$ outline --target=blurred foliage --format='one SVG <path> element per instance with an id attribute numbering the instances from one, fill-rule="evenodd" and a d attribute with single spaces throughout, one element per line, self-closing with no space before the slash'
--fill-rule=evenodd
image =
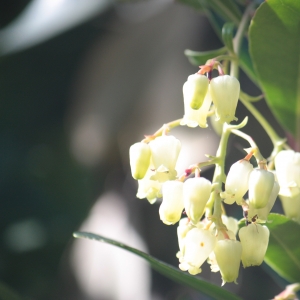
<path id="1" fill-rule="evenodd" d="M 101 190 L 101 180 L 96 192 L 93 182 L 95 178 L 91 172 L 79 166 L 70 153 L 68 136 L 65 130 L 65 117 L 68 107 L 68 95 L 74 74 L 84 52 L 93 39 L 101 34 L 102 26 L 96 27 L 90 22 L 35 47 L 22 52 L 0 58 L 0 170 L 0 234 L 1 240 L 0 249 L 0 275 L 2 280 L 17 290 L 24 296 L 29 296 L 35 299 L 53 299 L 58 289 L 57 280 L 62 254 L 72 238 L 72 232 L 76 230 L 86 215 L 96 194 Z M 35 248 L 24 250 L 24 239 L 13 230 L 17 224 L 22 225 L 31 221 L 37 224 L 42 234 L 42 241 Z M 107 16 L 102 16 L 101 21 L 105 20 Z"/>
<path id="2" fill-rule="evenodd" d="M 7 0 L 4 0 L 0 1 L 0 29 L 6 26 L 7 25 L 20 14 L 25 7 L 32 1 L 30 0 L 25 0 L 13 1 Z"/>

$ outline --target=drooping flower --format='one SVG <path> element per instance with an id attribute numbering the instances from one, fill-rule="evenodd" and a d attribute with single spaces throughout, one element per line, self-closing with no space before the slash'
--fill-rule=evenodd
<path id="1" fill-rule="evenodd" d="M 155 169 L 157 178 L 152 179 L 157 180 L 163 182 L 169 180 L 175 179 L 177 173 L 175 169 L 176 164 L 179 153 L 180 153 L 181 145 L 180 141 L 173 136 L 159 136 L 149 143 L 151 151 L 152 157 L 152 162 Z"/>
<path id="2" fill-rule="evenodd" d="M 276 174 L 278 182 L 280 186 L 280 190 L 279 194 L 285 197 L 292 197 L 300 194 L 300 153 L 292 150 L 281 150 L 275 158 L 275 162 Z"/>
<path id="3" fill-rule="evenodd" d="M 151 155 L 151 151 L 149 145 L 145 143 L 141 142 L 132 145 L 129 150 L 130 162 L 132 177 L 137 180 L 142 179 L 143 179 L 149 167 L 150 163 Z"/>
<path id="4" fill-rule="evenodd" d="M 249 205 L 257 209 L 266 207 L 270 198 L 273 188 L 275 180 L 274 175 L 273 173 L 266 170 L 260 169 L 254 169 L 251 173 L 249 177 Z"/>
<path id="5" fill-rule="evenodd" d="M 190 75 L 187 80 L 184 84 L 183 86 L 183 90 L 184 102 L 187 102 L 192 109 L 197 110 L 202 106 L 203 102 L 208 90 L 209 82 L 208 78 L 204 75 L 202 75 L 195 73 L 197 74 Z"/>
<path id="6" fill-rule="evenodd" d="M 255 207 L 254 208 L 250 202 L 249 205 L 248 218 L 251 219 L 255 216 L 261 221 L 266 221 L 271 210 L 274 205 L 275 202 L 278 195 L 279 189 L 279 185 L 275 180 L 273 186 L 272 191 L 267 204 L 265 207 L 257 209 Z"/>
<path id="7" fill-rule="evenodd" d="M 280 196 L 279 197 L 280 199 L 282 204 L 285 215 L 290 218 L 299 223 L 300 223 L 300 194 L 292 197 Z"/>
<path id="8" fill-rule="evenodd" d="M 207 116 L 212 102 L 211 97 L 209 92 L 208 92 L 205 97 L 203 103 L 199 109 L 195 110 L 190 107 L 189 103 L 185 97 L 184 100 L 184 109 L 185 113 L 182 120 L 180 124 L 182 125 L 186 125 L 193 128 L 198 126 L 202 128 L 206 128 L 208 127 L 207 122 Z"/>
<path id="9" fill-rule="evenodd" d="M 243 159 L 238 161 L 231 166 L 226 179 L 225 186 L 225 192 L 221 193 L 221 197 L 224 198 L 224 202 L 228 204 L 233 204 L 235 201 L 239 204 L 244 196 L 248 189 L 248 185 L 250 173 L 253 171 L 253 165 L 247 160 Z"/>
<path id="10" fill-rule="evenodd" d="M 253 223 L 249 225 L 244 227 L 239 230 L 239 236 L 242 246 L 242 262 L 244 267 L 254 266 L 258 266 L 262 263 L 268 246 L 269 238 L 269 229 L 265 226 L 258 224 Z"/>
<path id="11" fill-rule="evenodd" d="M 188 271 L 190 274 L 195 275 L 201 272 L 201 268 L 200 268 L 204 261 L 208 258 L 209 254 L 213 251 L 216 244 L 216 237 L 208 230 L 203 229 L 199 228 L 194 228 L 187 232 L 185 239 L 183 251 L 183 256 L 179 265 L 179 268 L 184 271 Z"/>
<path id="12" fill-rule="evenodd" d="M 233 282 L 237 283 L 236 280 L 238 276 L 239 272 L 240 263 L 242 254 L 242 246 L 240 242 L 236 240 L 227 239 L 223 239 L 218 241 L 214 249 L 216 260 L 220 269 L 221 275 L 223 280 L 222 285 L 223 285 L 227 282 Z"/>
<path id="13" fill-rule="evenodd" d="M 209 198 L 211 190 L 211 182 L 203 177 L 196 177 L 194 178 L 190 178 L 185 181 L 183 187 L 183 192 L 185 212 L 192 222 L 195 224 L 199 222 L 203 214 L 205 206 Z"/>
<path id="14" fill-rule="evenodd" d="M 216 111 L 216 116 L 218 120 L 222 123 L 226 122 L 229 123 L 234 120 L 236 120 L 235 113 L 238 101 L 240 90 L 240 86 L 239 82 L 235 77 L 228 75 L 224 75 L 213 78 L 210 83 L 210 92 Z"/>
<path id="15" fill-rule="evenodd" d="M 140 180 L 138 180 L 138 190 L 136 196 L 137 198 L 141 199 L 148 198 L 146 199 L 152 204 L 156 202 L 157 198 L 161 198 L 162 196 L 161 192 L 162 184 L 162 183 L 156 180 L 152 180 L 151 177 L 154 176 L 155 172 L 151 170 L 151 166 L 150 166 L 144 178 Z"/>
<path id="16" fill-rule="evenodd" d="M 190 223 L 188 218 L 182 218 L 179 222 L 179 224 L 177 228 L 177 234 L 179 247 L 179 251 L 176 255 L 180 262 L 183 255 L 183 251 L 185 240 L 186 234 L 187 234 L 189 230 L 190 230 L 195 227 Z"/>
<path id="17" fill-rule="evenodd" d="M 167 225 L 174 224 L 180 220 L 183 208 L 184 207 L 183 202 L 183 183 L 179 181 L 168 181 L 163 184 L 162 190 L 163 200 L 160 206 L 159 211 L 160 219 Z"/>
<path id="18" fill-rule="evenodd" d="M 217 241 L 223 240 L 225 239 L 236 240 L 236 233 L 230 230 L 224 230 L 220 231 L 219 229 L 217 232 L 216 228 L 213 228 L 212 231 L 216 237 Z M 216 272 L 220 271 L 220 268 L 216 259 L 216 256 L 214 251 L 210 253 L 208 258 L 207 261 L 210 265 L 211 270 L 212 272 Z M 218 232 L 217 233 L 217 234 L 214 233 Z"/>

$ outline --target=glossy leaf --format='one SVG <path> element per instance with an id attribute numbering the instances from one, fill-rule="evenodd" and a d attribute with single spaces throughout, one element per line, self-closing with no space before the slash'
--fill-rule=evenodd
<path id="1" fill-rule="evenodd" d="M 250 27 L 249 35 L 251 56 L 258 76 L 259 81 L 265 94 L 268 105 L 282 126 L 293 134 L 296 138 L 300 138 L 300 1 L 288 0 L 267 0 L 257 10 Z"/>
<path id="2" fill-rule="evenodd" d="M 235 2 L 236 1 L 230 0 L 176 0 L 197 10 L 205 11 L 207 9 L 215 11 L 222 18 L 226 21 L 231 21 L 235 23 L 236 25 L 238 24 L 240 20 L 242 15 L 241 12 Z"/>
<path id="3" fill-rule="evenodd" d="M 206 62 L 208 60 L 224 54 L 226 54 L 227 50 L 226 47 L 224 47 L 216 50 L 200 52 L 190 50 L 186 49 L 184 53 L 188 58 L 191 64 L 195 65 L 196 66 L 204 65 Z"/>
<path id="4" fill-rule="evenodd" d="M 235 26 L 234 24 L 230 22 L 231 23 L 225 23 L 222 29 L 222 38 L 225 45 L 230 52 L 234 53 L 233 42 L 233 38 L 234 34 Z"/>
<path id="5" fill-rule="evenodd" d="M 287 280 L 291 282 L 300 282 L 300 238 L 299 240 L 300 225 L 283 215 L 271 213 L 266 224 L 270 231 L 270 235 L 269 244 L 265 258 L 265 262 L 281 276 Z"/>
<path id="6" fill-rule="evenodd" d="M 200 0 L 200 2 L 206 1 L 210 6 L 219 16 L 225 20 L 225 21 L 230 22 L 230 21 L 237 25 L 238 25 L 241 19 L 242 15 L 242 14 L 235 2 L 232 0 Z"/>
<path id="7" fill-rule="evenodd" d="M 143 252 L 131 247 L 113 240 L 92 233 L 82 232 L 76 232 L 73 234 L 75 238 L 84 238 L 98 241 L 110 244 L 119 247 L 135 254 L 143 258 L 150 263 L 151 267 L 155 270 L 169 278 L 177 282 L 195 289 L 210 297 L 215 300 L 241 300 L 240 298 L 233 294 L 219 287 L 204 281 L 196 277 L 183 272 L 178 269 L 159 260 Z"/>
<path id="8" fill-rule="evenodd" d="M 237 25 L 241 17 L 241 13 L 235 3 L 232 1 L 227 2 L 227 1 L 221 2 L 223 1 L 193 0 L 178 0 L 183 3 L 191 6 L 195 8 L 194 4 L 198 3 L 201 7 L 201 10 L 205 13 L 211 24 L 214 30 L 222 41 L 222 29 L 225 22 L 232 22 Z M 240 65 L 243 70 L 249 77 L 256 84 L 256 76 L 249 53 L 248 48 L 248 40 L 244 38 L 241 45 L 240 54 Z M 198 53 L 205 53 L 205 52 L 199 52 L 188 50 L 187 49 L 185 53 L 188 57 L 191 63 L 198 66 L 205 63 L 206 60 L 214 57 L 220 55 L 220 54 L 215 55 L 214 52 L 219 50 L 212 50 L 212 56 L 209 56 L 202 59 Z M 235 8 L 231 10 L 235 15 L 227 14 L 228 10 L 223 11 L 225 5 L 230 5 L 227 7 L 235 6 Z M 219 6 L 218 4 L 224 4 Z M 206 53 L 209 54 L 209 50 Z M 198 64 L 197 59 L 199 62 Z"/>

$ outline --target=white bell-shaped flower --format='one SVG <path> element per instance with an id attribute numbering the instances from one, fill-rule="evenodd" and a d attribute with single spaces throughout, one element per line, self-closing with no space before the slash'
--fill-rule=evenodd
<path id="1" fill-rule="evenodd" d="M 300 194 L 300 153 L 292 150 L 281 150 L 275 158 L 275 162 L 276 174 L 278 182 L 280 186 L 280 190 L 279 194 L 286 197 L 292 197 Z"/>
<path id="2" fill-rule="evenodd" d="M 209 82 L 208 78 L 204 75 L 196 74 L 194 74 L 189 76 L 187 80 L 184 84 L 183 86 L 183 90 L 184 102 L 187 102 L 192 109 L 197 110 L 202 106 L 203 102 L 208 90 Z"/>
<path id="3" fill-rule="evenodd" d="M 252 206 L 250 202 L 249 204 L 248 219 L 252 219 L 255 215 L 261 221 L 267 221 L 268 217 L 269 214 L 272 208 L 273 207 L 279 192 L 279 185 L 275 180 L 274 183 L 271 194 L 268 201 L 267 205 L 263 208 L 257 209 Z"/>
<path id="4" fill-rule="evenodd" d="M 266 170 L 260 169 L 254 169 L 251 173 L 249 177 L 249 194 L 248 192 L 249 200 L 249 204 L 254 208 L 263 208 L 267 205 L 271 195 L 273 188 L 275 180 L 274 174 L 273 173 Z"/>
<path id="5" fill-rule="evenodd" d="M 213 228 L 212 232 L 216 237 L 217 241 L 226 239 L 235 240 L 236 240 L 236 233 L 230 230 L 227 230 L 217 231 L 216 228 Z M 210 265 L 211 270 L 212 272 L 216 272 L 220 271 L 220 269 L 216 259 L 215 254 L 214 252 L 211 252 L 207 260 L 207 261 Z M 214 233 L 218 232 L 217 233 L 217 234 Z"/>
<path id="6" fill-rule="evenodd" d="M 195 227 L 190 223 L 188 218 L 182 218 L 179 222 L 179 224 L 177 228 L 177 234 L 179 247 L 179 251 L 176 256 L 178 257 L 180 262 L 183 255 L 183 251 L 185 239 L 187 232 L 193 228 Z"/>
<path id="7" fill-rule="evenodd" d="M 155 139 L 149 143 L 152 155 L 152 162 L 157 172 L 166 173 L 174 172 L 178 156 L 180 152 L 181 146 L 180 141 L 173 136 L 160 136 Z"/>
<path id="8" fill-rule="evenodd" d="M 211 265 L 210 266 L 211 272 L 214 272 L 215 273 L 220 271 L 219 265 L 218 265 L 214 251 L 210 253 L 208 259 L 207 258 L 207 263 Z"/>
<path id="9" fill-rule="evenodd" d="M 136 196 L 137 198 L 142 199 L 147 198 L 147 199 L 151 204 L 155 203 L 157 198 L 161 198 L 162 196 L 161 190 L 162 186 L 162 183 L 158 181 L 154 180 L 151 179 L 154 173 L 155 172 L 151 170 L 150 166 L 144 178 L 140 180 L 138 180 L 138 190 Z"/>
<path id="10" fill-rule="evenodd" d="M 236 201 L 239 204 L 244 196 L 248 189 L 249 176 L 253 169 L 253 165 L 248 161 L 243 159 L 238 161 L 231 166 L 226 179 L 225 186 L 225 192 L 221 193 L 221 197 L 224 198 L 224 202 L 228 204 L 232 204 Z"/>
<path id="11" fill-rule="evenodd" d="M 238 80 L 234 77 L 229 75 L 223 75 L 212 79 L 210 83 L 210 91 L 213 103 L 214 103 L 216 111 L 216 116 L 220 121 L 222 123 L 226 122 L 229 123 L 233 120 L 237 120 L 235 117 L 235 113 L 239 97 L 240 91 L 240 84 Z"/>
<path id="12" fill-rule="evenodd" d="M 150 146 L 148 144 L 141 142 L 132 145 L 129 150 L 130 163 L 132 176 L 135 180 L 143 179 L 148 169 L 150 164 L 151 154 Z"/>
<path id="13" fill-rule="evenodd" d="M 253 223 L 249 225 L 244 227 L 239 230 L 239 236 L 242 246 L 242 262 L 244 267 L 255 266 L 260 265 L 263 261 L 268 246 L 269 238 L 269 229 L 265 226 Z"/>
<path id="14" fill-rule="evenodd" d="M 187 98 L 184 98 L 184 109 L 185 113 L 182 120 L 180 124 L 182 125 L 186 125 L 193 128 L 199 126 L 202 128 L 206 128 L 208 127 L 207 122 L 207 116 L 212 102 L 211 97 L 209 92 L 208 92 L 205 97 L 202 106 L 197 110 L 192 109 L 190 106 Z"/>
<path id="15" fill-rule="evenodd" d="M 237 283 L 236 280 L 238 276 L 239 272 L 240 263 L 242 254 L 242 246 L 240 242 L 235 240 L 227 239 L 217 241 L 214 251 L 217 263 L 220 269 L 221 274 L 223 282 L 222 285 L 223 285 L 227 282 L 233 282 Z"/>
<path id="16" fill-rule="evenodd" d="M 183 208 L 184 207 L 183 202 L 183 183 L 179 181 L 168 181 L 163 184 L 162 190 L 163 200 L 160 206 L 159 211 L 160 219 L 167 225 L 174 224 L 180 220 Z"/>
<path id="17" fill-rule="evenodd" d="M 300 194 L 292 197 L 290 197 L 280 196 L 280 198 L 283 208 L 285 215 L 290 218 L 299 223 L 300 223 Z"/>
<path id="18" fill-rule="evenodd" d="M 199 222 L 203 214 L 205 206 L 209 198 L 211 191 L 211 182 L 203 177 L 196 177 L 194 178 L 190 178 L 185 181 L 183 187 L 183 192 L 185 212 L 194 225 Z"/>
<path id="19" fill-rule="evenodd" d="M 185 239 L 183 252 L 183 256 L 180 265 L 179 263 L 179 268 L 184 271 L 188 271 L 190 274 L 195 275 L 201 272 L 201 268 L 200 268 L 204 261 L 208 258 L 209 254 L 213 251 L 216 244 L 216 237 L 208 230 L 198 228 L 194 228 L 187 232 Z"/>

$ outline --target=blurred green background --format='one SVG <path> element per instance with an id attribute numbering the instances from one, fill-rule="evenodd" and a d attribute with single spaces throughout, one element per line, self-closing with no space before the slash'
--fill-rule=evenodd
<path id="1" fill-rule="evenodd" d="M 26 299 L 116 299 L 120 300 L 131 299 L 124 294 L 115 297 L 113 293 L 99 291 L 92 294 L 88 292 L 74 268 L 72 233 L 80 227 L 94 204 L 103 201 L 101 195 L 111 191 L 118 194 L 127 223 L 133 228 L 146 252 L 177 266 L 176 254 L 177 248 L 176 227 L 165 227 L 159 220 L 157 206 L 135 198 L 136 187 L 128 171 L 128 149 L 131 144 L 142 139 L 144 134 L 150 134 L 166 122 L 182 117 L 182 85 L 188 75 L 196 72 L 183 55 L 184 49 L 207 50 L 222 46 L 205 17 L 182 5 L 167 0 L 129 1 L 125 3 L 97 0 L 34 0 L 30 1 L 19 0 L 0 2 L 0 248 L 0 279 Z M 149 273 L 149 279 L 139 299 L 206 299 L 195 292 L 178 285 L 144 267 L 145 274 Z M 262 269 L 255 268 L 254 272 L 241 272 L 238 285 L 224 286 L 246 299 L 253 299 L 260 288 L 263 299 L 270 298 L 281 290 Z M 214 154 L 217 138 L 210 127 L 204 134 L 197 130 L 186 138 L 192 140 L 192 150 L 197 155 Z M 221 281 L 218 275 L 211 274 L 208 266 L 204 268 L 203 276 L 219 285 Z M 233 161 L 242 157 L 241 146 L 232 141 Z M 104 219 L 110 214 L 101 208 L 98 219 Z M 100 273 L 111 275 L 99 262 Z M 84 265 L 89 256 L 88 252 L 80 261 Z M 267 154 L 272 145 L 265 144 L 264 150 Z M 200 145 L 194 143 L 200 133 Z M 122 236 L 114 233 L 116 239 L 121 240 Z M 241 115 L 246 113 L 239 107 Z M 209 169 L 206 176 L 212 176 Z M 115 214 L 117 221 L 121 217 Z M 118 267 L 122 268 L 122 260 Z"/>

